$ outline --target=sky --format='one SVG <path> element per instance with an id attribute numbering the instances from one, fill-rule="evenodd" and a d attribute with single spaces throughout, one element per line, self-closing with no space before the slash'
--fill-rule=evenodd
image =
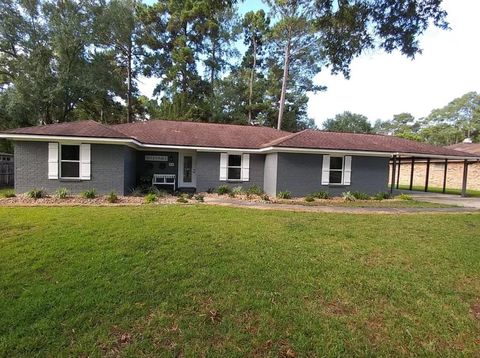
<path id="1" fill-rule="evenodd" d="M 353 60 L 351 67 L 350 80 L 344 79 L 342 75 L 332 76 L 326 68 L 315 78 L 315 83 L 327 86 L 327 91 L 309 95 L 308 113 L 318 126 L 322 127 L 322 122 L 344 111 L 349 111 L 366 115 L 372 123 L 377 119 L 391 119 L 395 113 L 409 112 L 418 118 L 426 116 L 434 109 L 448 104 L 451 100 L 471 91 L 480 91 L 480 47 L 478 37 L 480 33 L 480 22 L 477 17 L 480 12 L 480 0 L 444 0 L 443 7 L 447 12 L 451 30 L 445 31 L 431 27 L 420 37 L 420 45 L 424 52 L 412 60 L 398 53 L 387 54 L 381 51 L 372 51 Z M 156 80 L 142 78 L 138 84 L 143 95 L 151 96 Z M 258 0 L 247 0 L 238 7 L 241 13 L 265 6 Z"/>

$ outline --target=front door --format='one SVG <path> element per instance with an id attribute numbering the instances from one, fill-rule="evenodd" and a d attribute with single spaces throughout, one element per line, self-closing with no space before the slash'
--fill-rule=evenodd
<path id="1" fill-rule="evenodd" d="M 179 187 L 192 188 L 196 188 L 196 156 L 194 152 L 186 152 L 184 153 L 179 153 Z"/>

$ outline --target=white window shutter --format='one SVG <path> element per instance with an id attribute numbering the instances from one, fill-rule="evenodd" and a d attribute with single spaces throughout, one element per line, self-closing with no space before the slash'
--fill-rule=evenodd
<path id="1" fill-rule="evenodd" d="M 241 175 L 242 181 L 249 181 L 249 170 L 250 154 L 243 154 L 242 157 L 242 164 Z"/>
<path id="2" fill-rule="evenodd" d="M 345 156 L 344 159 L 344 167 L 343 184 L 346 185 L 350 185 L 351 183 L 351 170 L 352 156 Z"/>
<path id="3" fill-rule="evenodd" d="M 48 143 L 48 179 L 58 179 L 59 175 L 59 144 L 57 143 Z"/>
<path id="4" fill-rule="evenodd" d="M 327 185 L 329 184 L 330 168 L 330 155 L 323 155 L 322 175 L 321 184 L 323 185 Z"/>
<path id="5" fill-rule="evenodd" d="M 220 156 L 220 176 L 219 180 L 222 181 L 226 181 L 227 179 L 227 170 L 228 158 L 228 154 L 226 153 L 221 153 Z"/>
<path id="6" fill-rule="evenodd" d="M 91 145 L 89 144 L 81 144 L 80 147 L 80 178 L 83 180 L 90 180 L 91 178 Z"/>

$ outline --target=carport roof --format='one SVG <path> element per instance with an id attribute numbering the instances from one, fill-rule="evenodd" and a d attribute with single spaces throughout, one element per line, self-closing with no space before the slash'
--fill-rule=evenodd
<path id="1" fill-rule="evenodd" d="M 260 152 L 274 151 L 303 150 L 369 152 L 403 155 L 416 155 L 444 157 L 475 158 L 480 156 L 453 149 L 386 135 L 331 132 L 312 130 L 306 130 L 296 133 L 275 130 L 269 127 L 181 121 L 155 120 L 115 125 L 106 125 L 90 120 L 55 124 L 25 128 L 13 129 L 0 133 L 0 137 L 14 139 L 58 140 L 59 137 L 78 138 L 91 138 L 97 140 L 123 142 L 140 146 L 158 146 L 240 149 L 254 150 Z"/>

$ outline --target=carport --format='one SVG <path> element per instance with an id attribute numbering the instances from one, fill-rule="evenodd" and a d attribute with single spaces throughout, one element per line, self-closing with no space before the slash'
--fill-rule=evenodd
<path id="1" fill-rule="evenodd" d="M 424 191 L 428 193 L 429 185 L 430 167 L 432 163 L 439 163 L 444 165 L 442 193 L 445 194 L 446 190 L 448 166 L 449 162 L 463 162 L 463 172 L 461 189 L 461 197 L 467 197 L 467 189 L 468 167 L 474 163 L 480 162 L 480 157 L 470 155 L 471 154 L 451 149 L 449 155 L 436 155 L 404 153 L 394 153 L 390 161 L 391 175 L 390 192 L 393 193 L 394 189 L 399 189 L 400 183 L 400 174 L 402 164 L 410 163 L 410 171 L 409 190 L 412 191 L 413 187 L 415 169 L 415 165 L 421 163 L 426 165 L 426 170 L 424 186 Z M 451 155 L 452 150 L 454 152 L 458 152 L 458 155 Z"/>

